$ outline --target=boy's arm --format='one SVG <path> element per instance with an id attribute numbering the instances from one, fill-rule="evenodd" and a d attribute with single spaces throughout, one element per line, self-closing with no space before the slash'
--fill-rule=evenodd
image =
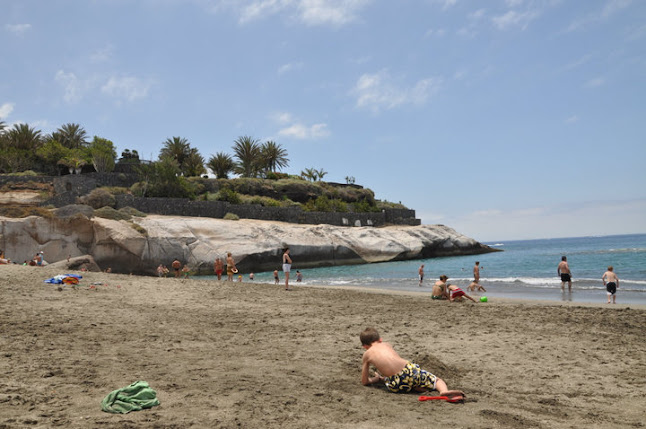
<path id="1" fill-rule="evenodd" d="M 383 380 L 383 378 L 377 371 L 375 376 L 371 378 L 369 373 L 370 367 L 370 362 L 366 359 L 364 355 L 362 366 L 362 372 L 361 381 L 363 385 L 368 385 L 376 383 Z"/>

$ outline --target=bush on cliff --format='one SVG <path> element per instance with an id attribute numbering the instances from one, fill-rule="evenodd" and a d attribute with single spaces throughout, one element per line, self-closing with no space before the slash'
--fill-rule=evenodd
<path id="1" fill-rule="evenodd" d="M 114 207 L 116 200 L 114 196 L 104 188 L 97 188 L 92 191 L 88 194 L 84 196 L 77 199 L 80 204 L 88 205 L 95 209 L 98 209 L 106 206 L 110 207 Z"/>
<path id="2" fill-rule="evenodd" d="M 34 206 L 7 205 L 5 206 L 0 206 L 0 216 L 11 218 L 23 218 L 31 216 L 38 216 L 46 218 L 52 218 L 53 216 L 52 212 L 46 208 Z"/>
<path id="3" fill-rule="evenodd" d="M 116 210 L 113 207 L 105 206 L 98 209 L 94 210 L 94 216 L 114 220 L 129 220 L 133 217 L 126 213 Z"/>

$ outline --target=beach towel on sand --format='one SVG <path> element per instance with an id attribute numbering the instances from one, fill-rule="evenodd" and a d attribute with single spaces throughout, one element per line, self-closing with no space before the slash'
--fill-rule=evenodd
<path id="1" fill-rule="evenodd" d="M 136 381 L 129 386 L 113 391 L 104 398 L 101 405 L 102 410 L 106 412 L 126 414 L 132 411 L 137 411 L 155 406 L 161 404 L 156 397 L 156 391 L 150 388 L 148 382 L 142 381 Z"/>

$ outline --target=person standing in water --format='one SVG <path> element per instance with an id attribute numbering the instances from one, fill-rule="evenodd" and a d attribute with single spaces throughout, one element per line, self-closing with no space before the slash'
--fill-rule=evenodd
<path id="1" fill-rule="evenodd" d="M 571 275 L 572 274 L 569 267 L 566 256 L 562 256 L 561 262 L 559 264 L 557 268 L 557 273 L 561 278 L 562 286 L 562 290 L 564 290 L 566 281 L 568 284 L 568 290 L 571 291 L 572 284 Z"/>
<path id="2" fill-rule="evenodd" d="M 608 266 L 607 270 L 602 277 L 602 280 L 607 290 L 608 299 L 607 303 L 610 304 L 611 302 L 611 296 L 612 298 L 612 303 L 616 305 L 616 291 L 619 286 L 619 281 L 618 277 L 613 270 L 613 266 Z"/>
<path id="3" fill-rule="evenodd" d="M 285 287 L 287 291 L 291 290 L 289 287 L 289 279 L 292 261 L 292 260 L 289 254 L 290 252 L 289 248 L 285 248 L 283 255 L 283 263 L 282 267 L 283 271 L 285 274 Z"/>

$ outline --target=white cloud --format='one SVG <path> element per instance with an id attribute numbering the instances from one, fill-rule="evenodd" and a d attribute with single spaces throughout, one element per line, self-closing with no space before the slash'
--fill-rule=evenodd
<path id="1" fill-rule="evenodd" d="M 31 24 L 5 24 L 5 29 L 11 33 L 12 33 L 19 36 L 23 35 L 23 34 L 32 28 Z"/>
<path id="2" fill-rule="evenodd" d="M 288 127 L 281 129 L 278 133 L 280 136 L 301 139 L 313 139 L 328 137 L 330 134 L 327 124 L 323 123 L 315 124 L 308 126 L 301 123 L 296 123 Z"/>
<path id="3" fill-rule="evenodd" d="M 446 30 L 444 29 L 430 29 L 426 31 L 425 36 L 426 37 L 430 37 L 434 35 L 438 37 L 442 37 L 446 34 Z"/>
<path id="4" fill-rule="evenodd" d="M 600 11 L 598 10 L 583 17 L 579 18 L 571 23 L 566 30 L 566 32 L 577 31 L 591 24 L 607 20 L 616 13 L 628 7 L 632 4 L 632 0 L 608 0 Z"/>
<path id="5" fill-rule="evenodd" d="M 578 122 L 579 118 L 578 115 L 573 115 L 569 117 L 565 120 L 565 123 L 573 123 Z"/>
<path id="6" fill-rule="evenodd" d="M 279 68 L 277 72 L 280 75 L 287 73 L 291 71 L 300 69 L 303 67 L 303 63 L 299 62 L 295 62 L 291 63 L 288 63 L 281 66 Z"/>
<path id="7" fill-rule="evenodd" d="M 101 92 L 112 97 L 125 100 L 131 102 L 147 96 L 151 86 L 150 82 L 145 82 L 138 78 L 134 77 L 124 76 L 119 77 L 112 76 L 108 80 L 101 88 Z"/>
<path id="8" fill-rule="evenodd" d="M 459 0 L 432 0 L 432 3 L 439 4 L 442 8 L 442 10 L 446 10 L 456 5 L 458 1 Z"/>
<path id="9" fill-rule="evenodd" d="M 60 69 L 55 76 L 55 81 L 64 87 L 64 94 L 63 99 L 69 103 L 75 103 L 81 100 L 86 90 L 87 85 L 77 78 L 77 76 L 72 72 L 67 73 Z"/>
<path id="10" fill-rule="evenodd" d="M 267 18 L 272 15 L 285 12 L 293 18 L 307 25 L 344 25 L 357 19 L 357 12 L 373 0 L 254 0 L 250 2 L 228 2 L 227 5 L 233 5 L 240 15 L 239 22 L 243 24 L 256 20 Z"/>
<path id="11" fill-rule="evenodd" d="M 594 78 L 587 81 L 584 86 L 589 88 L 593 88 L 598 87 L 604 84 L 605 82 L 605 80 L 603 78 L 599 77 L 595 78 Z"/>
<path id="12" fill-rule="evenodd" d="M 535 19 L 539 16 L 538 12 L 534 11 L 516 12 L 518 11 L 510 10 L 505 13 L 505 14 L 497 16 L 492 17 L 492 21 L 495 27 L 501 30 L 505 30 L 514 27 L 521 27 L 523 30 L 526 29 L 530 22 Z"/>
<path id="13" fill-rule="evenodd" d="M 287 112 L 279 112 L 272 114 L 271 117 L 274 121 L 280 124 L 286 124 L 293 121 L 293 118 L 291 114 Z"/>
<path id="14" fill-rule="evenodd" d="M 2 119 L 6 118 L 10 115 L 14 108 L 14 103 L 10 103 L 8 102 L 1 105 L 0 106 L 0 119 Z"/>
<path id="15" fill-rule="evenodd" d="M 423 105 L 428 99 L 428 98 L 439 90 L 441 86 L 441 78 L 432 77 L 420 80 L 411 87 L 399 87 L 395 85 L 387 71 L 383 70 L 374 74 L 365 74 L 360 77 L 357 82 L 351 93 L 356 96 L 356 106 L 359 108 L 366 108 L 376 112 L 382 109 L 390 109 L 406 104 Z"/>

